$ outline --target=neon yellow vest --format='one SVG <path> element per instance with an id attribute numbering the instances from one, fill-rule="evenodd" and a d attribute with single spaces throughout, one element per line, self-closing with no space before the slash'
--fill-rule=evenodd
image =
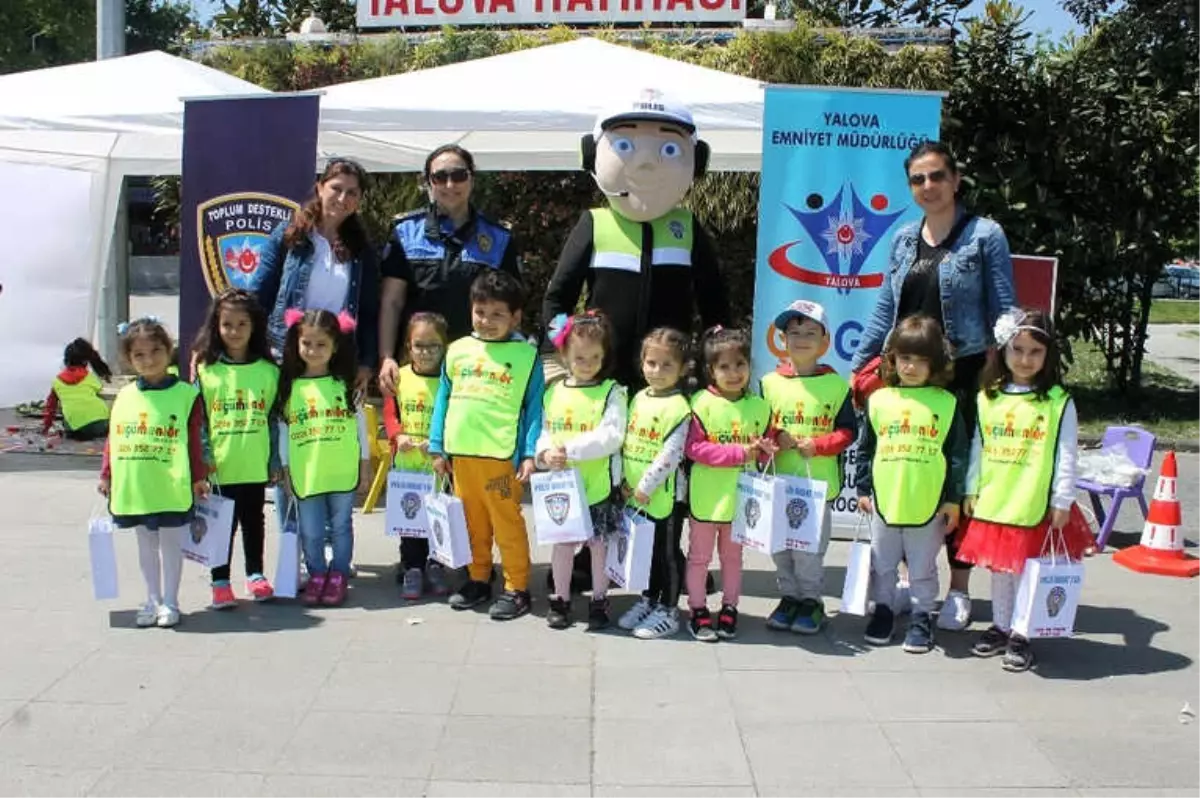
<path id="1" fill-rule="evenodd" d="M 180 381 L 167 389 L 142 391 L 134 384 L 127 385 L 117 395 L 112 410 L 109 441 L 111 472 L 110 512 L 114 515 L 147 515 L 157 513 L 183 513 L 191 510 L 193 502 L 192 481 L 188 450 L 188 421 L 199 392 L 194 386 Z"/>
<path id="2" fill-rule="evenodd" d="M 275 364 L 263 358 L 250 363 L 240 364 L 219 362 L 209 365 L 198 364 L 198 378 L 206 412 L 210 444 L 217 469 L 216 482 L 222 485 L 267 483 L 271 431 L 269 418 L 277 396 L 279 369 Z"/>
<path id="3" fill-rule="evenodd" d="M 742 445 L 764 435 L 768 428 L 771 414 L 767 402 L 759 396 L 748 393 L 734 403 L 704 389 L 692 399 L 692 411 L 702 425 L 710 442 Z M 742 467 L 715 467 L 694 462 L 691 473 L 689 492 L 691 515 L 699 521 L 727 523 L 732 521 L 735 513 L 737 480 Z"/>
<path id="4" fill-rule="evenodd" d="M 569 386 L 563 381 L 557 382 L 546 391 L 544 399 L 543 427 L 548 431 L 555 446 L 563 446 L 576 436 L 596 429 L 601 421 L 609 395 L 616 387 L 616 382 L 610 379 L 597 385 L 582 387 Z M 612 457 L 605 457 L 571 464 L 583 477 L 589 505 L 594 505 L 608 499 L 612 492 Z"/>
<path id="5" fill-rule="evenodd" d="M 818 375 L 787 377 L 775 372 L 762 377 L 762 394 L 771 407 L 774 426 L 789 433 L 794 438 L 812 438 L 829 434 L 833 431 L 836 417 L 849 392 L 849 386 L 845 379 L 835 372 Z M 795 449 L 777 454 L 774 465 L 779 473 L 825 481 L 827 486 L 826 501 L 832 503 L 840 494 L 843 476 L 841 458 L 836 456 L 821 456 L 810 458 L 806 468 L 804 459 Z"/>
<path id="6" fill-rule="evenodd" d="M 288 458 L 290 478 L 294 494 L 301 499 L 321 494 L 350 492 L 357 488 L 361 454 L 355 410 L 346 404 L 346 385 L 334 376 L 300 378 L 293 383 L 285 413 L 288 430 Z"/>
<path id="7" fill-rule="evenodd" d="M 1070 397 L 1062 388 L 1055 386 L 1044 400 L 1031 393 L 1001 393 L 989 399 L 984 391 L 977 396 L 979 427 L 983 446 L 974 516 L 982 520 L 1023 527 L 1034 527 L 1042 522 L 1049 506 L 1061 419 Z"/>
<path id="8" fill-rule="evenodd" d="M 417 441 L 428 441 L 433 411 L 439 387 L 439 377 L 417 375 L 410 364 L 400 368 L 395 401 L 398 407 L 401 433 Z M 417 448 L 405 452 L 397 452 L 394 461 L 394 467 L 401 470 L 416 472 L 432 472 L 432 458 L 425 452 Z"/>
<path id="9" fill-rule="evenodd" d="M 525 341 L 488 342 L 471 336 L 456 340 L 448 349 L 445 366 L 451 389 L 446 412 L 444 447 L 449 455 L 491 458 L 503 460 L 512 459 L 516 452 L 522 406 L 534 367 L 538 362 L 536 349 Z"/>
<path id="10" fill-rule="evenodd" d="M 661 451 L 666 440 L 683 424 L 687 424 L 691 417 L 691 408 L 681 392 L 662 397 L 651 395 L 648 388 L 636 394 L 630 406 L 626 433 L 622 450 L 623 474 L 628 485 L 635 490 L 647 470 Z M 674 508 L 676 493 L 676 474 L 672 473 L 650 496 L 650 501 L 645 510 L 647 515 L 656 519 L 663 519 L 669 516 Z"/>
<path id="11" fill-rule="evenodd" d="M 642 237 L 642 223 L 629 220 L 610 208 L 599 208 L 590 210 L 593 223 L 593 252 L 591 264 L 593 268 L 613 268 L 637 273 L 641 271 Z M 690 266 L 693 241 L 693 216 L 686 208 L 678 207 L 651 222 L 654 246 L 651 259 L 653 265 L 681 265 Z"/>
<path id="12" fill-rule="evenodd" d="M 923 526 L 931 521 L 939 508 L 947 467 L 943 449 L 956 409 L 956 396 L 938 387 L 927 386 L 918 388 L 888 387 L 872 393 L 868 403 L 868 421 L 874 429 L 877 441 L 872 467 L 876 511 L 889 526 Z"/>
<path id="13" fill-rule="evenodd" d="M 68 430 L 78 430 L 91 423 L 109 418 L 109 407 L 99 395 L 103 387 L 99 380 L 90 370 L 82 380 L 74 384 L 68 383 L 56 377 L 53 382 L 53 391 L 57 395 L 62 411 L 65 425 Z"/>

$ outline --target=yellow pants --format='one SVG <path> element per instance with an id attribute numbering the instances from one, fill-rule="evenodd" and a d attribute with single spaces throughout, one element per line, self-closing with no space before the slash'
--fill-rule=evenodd
<path id="1" fill-rule="evenodd" d="M 493 540 L 499 548 L 506 590 L 527 590 L 530 566 L 529 546 L 525 522 L 521 510 L 523 484 L 517 481 L 512 461 L 467 457 L 454 457 L 452 463 L 456 496 L 462 500 L 472 549 L 472 562 L 468 567 L 471 580 L 487 582 L 491 573 Z"/>

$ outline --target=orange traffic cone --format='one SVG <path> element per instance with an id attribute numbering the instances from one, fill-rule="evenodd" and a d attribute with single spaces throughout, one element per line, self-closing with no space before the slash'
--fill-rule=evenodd
<path id="1" fill-rule="evenodd" d="M 1125 549 L 1114 555 L 1114 561 L 1123 566 L 1137 572 L 1180 577 L 1194 577 L 1200 574 L 1200 560 L 1184 553 L 1181 526 L 1181 510 L 1177 495 L 1177 468 L 1175 452 L 1171 451 L 1164 459 L 1139 545 Z"/>

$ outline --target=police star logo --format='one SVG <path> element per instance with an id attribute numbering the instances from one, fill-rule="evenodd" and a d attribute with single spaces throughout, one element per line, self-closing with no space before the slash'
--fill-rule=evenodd
<path id="1" fill-rule="evenodd" d="M 544 500 L 546 511 L 553 522 L 559 526 L 563 525 L 569 514 L 571 505 L 569 494 L 562 492 L 556 492 L 546 496 Z"/>
<path id="2" fill-rule="evenodd" d="M 785 508 L 785 513 L 789 527 L 794 530 L 799 529 L 807 518 L 809 513 L 808 503 L 802 499 L 798 498 L 793 498 L 787 504 Z"/>
<path id="3" fill-rule="evenodd" d="M 1061 611 L 1066 603 L 1067 595 L 1066 590 L 1061 586 L 1055 586 L 1046 594 L 1046 600 L 1047 610 L 1050 618 L 1055 618 Z"/>
<path id="4" fill-rule="evenodd" d="M 490 235 L 484 232 L 480 232 L 477 236 L 477 243 L 481 251 L 485 254 L 489 253 L 493 246 L 493 241 Z"/>
<path id="5" fill-rule="evenodd" d="M 247 289 L 252 285 L 255 274 L 260 265 L 263 251 L 274 231 L 281 225 L 286 225 L 300 206 L 290 199 L 262 192 L 241 192 L 214 197 L 198 204 L 196 231 L 202 273 L 210 293 L 216 295 L 230 287 Z"/>
<path id="6" fill-rule="evenodd" d="M 421 498 L 416 492 L 408 491 L 403 494 L 401 498 L 401 509 L 404 515 L 407 520 L 414 520 L 421 506 Z"/>
<path id="7" fill-rule="evenodd" d="M 195 515 L 190 524 L 189 531 L 192 542 L 196 545 L 200 544 L 207 533 L 207 523 L 205 518 L 197 514 Z"/>
<path id="8" fill-rule="evenodd" d="M 761 509 L 760 504 L 756 498 L 750 497 L 745 501 L 744 508 L 744 512 L 747 525 L 751 528 L 756 528 L 757 524 L 761 517 Z"/>

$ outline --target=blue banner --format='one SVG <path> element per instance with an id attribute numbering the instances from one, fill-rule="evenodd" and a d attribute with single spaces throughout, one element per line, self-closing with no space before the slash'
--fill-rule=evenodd
<path id="1" fill-rule="evenodd" d="M 285 225 L 312 191 L 316 164 L 319 97 L 315 95 L 268 95 L 242 98 L 186 101 L 183 124 L 180 281 L 180 331 L 179 367 L 186 374 L 191 342 L 202 325 L 211 297 L 230 287 L 248 288 L 257 270 L 264 244 L 278 225 Z"/>

